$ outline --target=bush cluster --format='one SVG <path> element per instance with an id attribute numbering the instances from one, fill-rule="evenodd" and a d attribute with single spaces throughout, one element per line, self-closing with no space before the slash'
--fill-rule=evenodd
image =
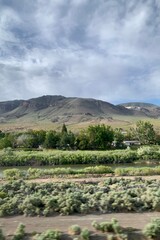
<path id="1" fill-rule="evenodd" d="M 157 219 L 152 219 L 152 221 L 146 225 L 143 231 L 144 235 L 149 238 L 151 239 L 155 239 L 156 240 L 160 239 L 160 218 L 155 218 Z"/>
<path id="2" fill-rule="evenodd" d="M 78 176 L 89 174 L 106 174 L 113 173 L 113 171 L 111 167 L 105 166 L 94 166 L 90 167 L 87 167 L 82 169 L 66 168 L 56 168 L 46 169 L 30 168 L 27 170 L 26 171 L 17 169 L 15 168 L 11 169 L 7 169 L 3 171 L 4 179 L 9 180 L 17 180 L 22 178 L 25 179 L 32 179 L 49 177 L 60 176 L 62 177 L 64 175 L 80 175 Z"/>
<path id="3" fill-rule="evenodd" d="M 65 183 L 45 183 L 41 184 L 33 183 L 27 183 L 21 180 L 7 183 L 0 185 L 0 192 L 4 193 L 0 199 L 0 217 L 22 214 L 26 216 L 50 216 L 58 213 L 62 215 L 68 215 L 76 213 L 84 214 L 96 212 L 102 213 L 119 212 L 132 212 L 155 211 L 160 211 L 160 193 L 159 186 L 160 182 L 155 180 L 146 181 L 141 179 L 137 179 L 133 180 L 129 179 L 122 179 L 110 178 L 106 181 L 101 183 L 101 185 L 97 183 L 90 184 L 74 183 L 69 182 Z"/>
<path id="4" fill-rule="evenodd" d="M 127 163 L 131 163 L 139 159 L 136 151 L 128 150 L 123 150 L 101 151 L 65 151 L 54 150 L 50 151 L 44 151 L 40 152 L 34 151 L 27 152 L 23 151 L 17 152 L 16 151 L 11 155 L 3 151 L 0 152 L 0 166 L 39 166 L 52 165 L 50 166 L 57 165 L 90 164 L 110 164 Z"/>
<path id="5" fill-rule="evenodd" d="M 48 229 L 47 231 L 43 232 L 40 234 L 36 234 L 33 239 L 34 240 L 59 240 L 61 235 L 59 231 L 53 230 Z"/>
<path id="6" fill-rule="evenodd" d="M 25 237 L 25 225 L 21 223 L 18 225 L 18 228 L 16 230 L 12 240 L 23 240 Z"/>
<path id="7" fill-rule="evenodd" d="M 3 171 L 3 179 L 8 180 L 30 179 L 45 178 L 52 178 L 57 177 L 66 178 L 72 178 L 72 176 L 78 178 L 83 177 L 98 177 L 103 176 L 107 174 L 111 174 L 113 176 L 147 176 L 160 175 L 160 168 L 159 166 L 155 167 L 123 167 L 125 168 L 119 167 L 115 169 L 114 169 L 108 166 L 101 165 L 99 166 L 94 166 L 78 169 L 68 167 L 66 168 L 53 168 L 49 169 L 29 168 L 27 171 L 14 168 L 12 169 L 7 169 Z M 4 195 L 5 194 L 0 192 L 0 197 Z"/>
<path id="8" fill-rule="evenodd" d="M 10 166 L 44 166 L 48 165 L 52 166 L 54 165 L 89 164 L 111 164 L 132 163 L 139 160 L 146 161 L 152 160 L 159 161 L 160 157 L 160 147 L 142 147 L 137 150 L 119 150 L 97 151 L 82 151 L 78 150 L 74 151 L 50 150 L 38 151 L 13 151 L 8 153 L 8 151 L 0 151 L 0 165 L 5 167 Z"/>
<path id="9" fill-rule="evenodd" d="M 160 168 L 159 166 L 157 167 L 137 167 L 139 168 L 133 167 L 117 168 L 114 172 L 116 176 L 147 176 L 156 175 L 160 175 Z"/>
<path id="10" fill-rule="evenodd" d="M 160 148 L 157 146 L 142 146 L 144 147 L 140 147 L 137 151 L 137 154 L 140 159 L 145 160 L 155 160 L 160 159 Z"/>
<path id="11" fill-rule="evenodd" d="M 108 234 L 107 239 L 112 240 L 128 240 L 128 234 L 126 233 L 125 232 L 123 228 L 122 228 L 117 220 L 113 218 L 109 223 L 108 221 L 99 223 L 95 221 L 92 222 L 92 225 L 95 229 L 104 233 L 109 233 L 109 236 Z"/>

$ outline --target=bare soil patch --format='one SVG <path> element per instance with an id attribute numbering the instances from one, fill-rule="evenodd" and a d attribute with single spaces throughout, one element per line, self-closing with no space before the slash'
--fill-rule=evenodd
<path id="1" fill-rule="evenodd" d="M 151 180 L 153 179 L 160 180 L 160 175 L 150 176 L 115 176 L 107 175 L 104 177 L 105 176 L 101 177 L 97 177 L 81 178 L 67 178 L 69 177 L 65 178 L 66 177 L 60 178 L 49 178 L 28 180 L 26 181 L 31 182 L 42 183 L 53 182 L 83 182 L 88 183 L 86 182 L 91 183 L 89 182 L 93 183 L 100 182 L 105 180 L 109 177 L 117 178 L 121 179 L 119 178 L 130 179 L 141 178 L 147 180 Z"/>
<path id="2" fill-rule="evenodd" d="M 147 213 L 118 213 L 94 215 L 95 214 L 85 215 L 79 215 L 63 216 L 57 215 L 59 216 L 47 217 L 29 217 L 19 216 L 0 218 L 0 227 L 6 235 L 12 235 L 17 227 L 19 223 L 21 223 L 25 224 L 27 233 L 31 233 L 35 231 L 38 232 L 42 232 L 48 229 L 56 229 L 60 231 L 67 232 L 68 229 L 70 225 L 76 224 L 80 225 L 81 228 L 86 227 L 91 230 L 93 230 L 93 227 L 91 225 L 92 221 L 96 220 L 98 222 L 109 221 L 113 218 L 116 218 L 123 227 L 130 227 L 134 228 L 138 230 L 142 230 L 147 223 L 151 221 L 152 218 L 160 217 L 160 213 L 158 212 L 151 212 Z"/>

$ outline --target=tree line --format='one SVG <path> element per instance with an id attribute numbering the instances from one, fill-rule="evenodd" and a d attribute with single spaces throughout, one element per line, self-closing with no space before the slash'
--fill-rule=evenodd
<path id="1" fill-rule="evenodd" d="M 129 140 L 136 140 L 143 145 L 160 144 L 160 136 L 155 130 L 153 126 L 150 122 L 138 121 L 136 124 L 135 128 L 131 128 L 124 133 L 121 128 L 114 129 L 111 127 L 103 124 L 95 125 L 91 125 L 86 129 L 81 130 L 78 134 L 68 130 L 65 124 L 63 124 L 61 131 L 49 130 L 51 131 L 39 130 L 31 130 L 24 132 L 15 132 L 7 133 L 0 131 L 0 149 L 9 147 L 14 148 L 28 148 L 30 149 L 35 148 L 60 149 L 69 150 L 73 149 L 86 150 L 104 150 L 116 148 L 116 149 L 125 148 L 124 141 Z"/>

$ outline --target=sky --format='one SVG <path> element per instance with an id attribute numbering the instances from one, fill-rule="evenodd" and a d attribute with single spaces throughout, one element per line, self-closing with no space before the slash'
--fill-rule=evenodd
<path id="1" fill-rule="evenodd" d="M 62 95 L 68 97 L 83 97 L 99 99 L 116 104 L 126 102 L 148 102 L 160 105 L 160 0 L 46 0 L 0 0 L 0 101 L 16 99 L 27 99 L 44 95 Z"/>

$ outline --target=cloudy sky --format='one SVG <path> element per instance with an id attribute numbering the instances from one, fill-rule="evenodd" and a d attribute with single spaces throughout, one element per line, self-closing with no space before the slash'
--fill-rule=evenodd
<path id="1" fill-rule="evenodd" d="M 4 100 L 19 99 L 26 99 L 43 95 L 58 95 L 96 98 L 114 103 L 120 103 L 130 101 L 142 101 L 160 104 L 160 0 L 0 0 L 0 101 Z"/>

